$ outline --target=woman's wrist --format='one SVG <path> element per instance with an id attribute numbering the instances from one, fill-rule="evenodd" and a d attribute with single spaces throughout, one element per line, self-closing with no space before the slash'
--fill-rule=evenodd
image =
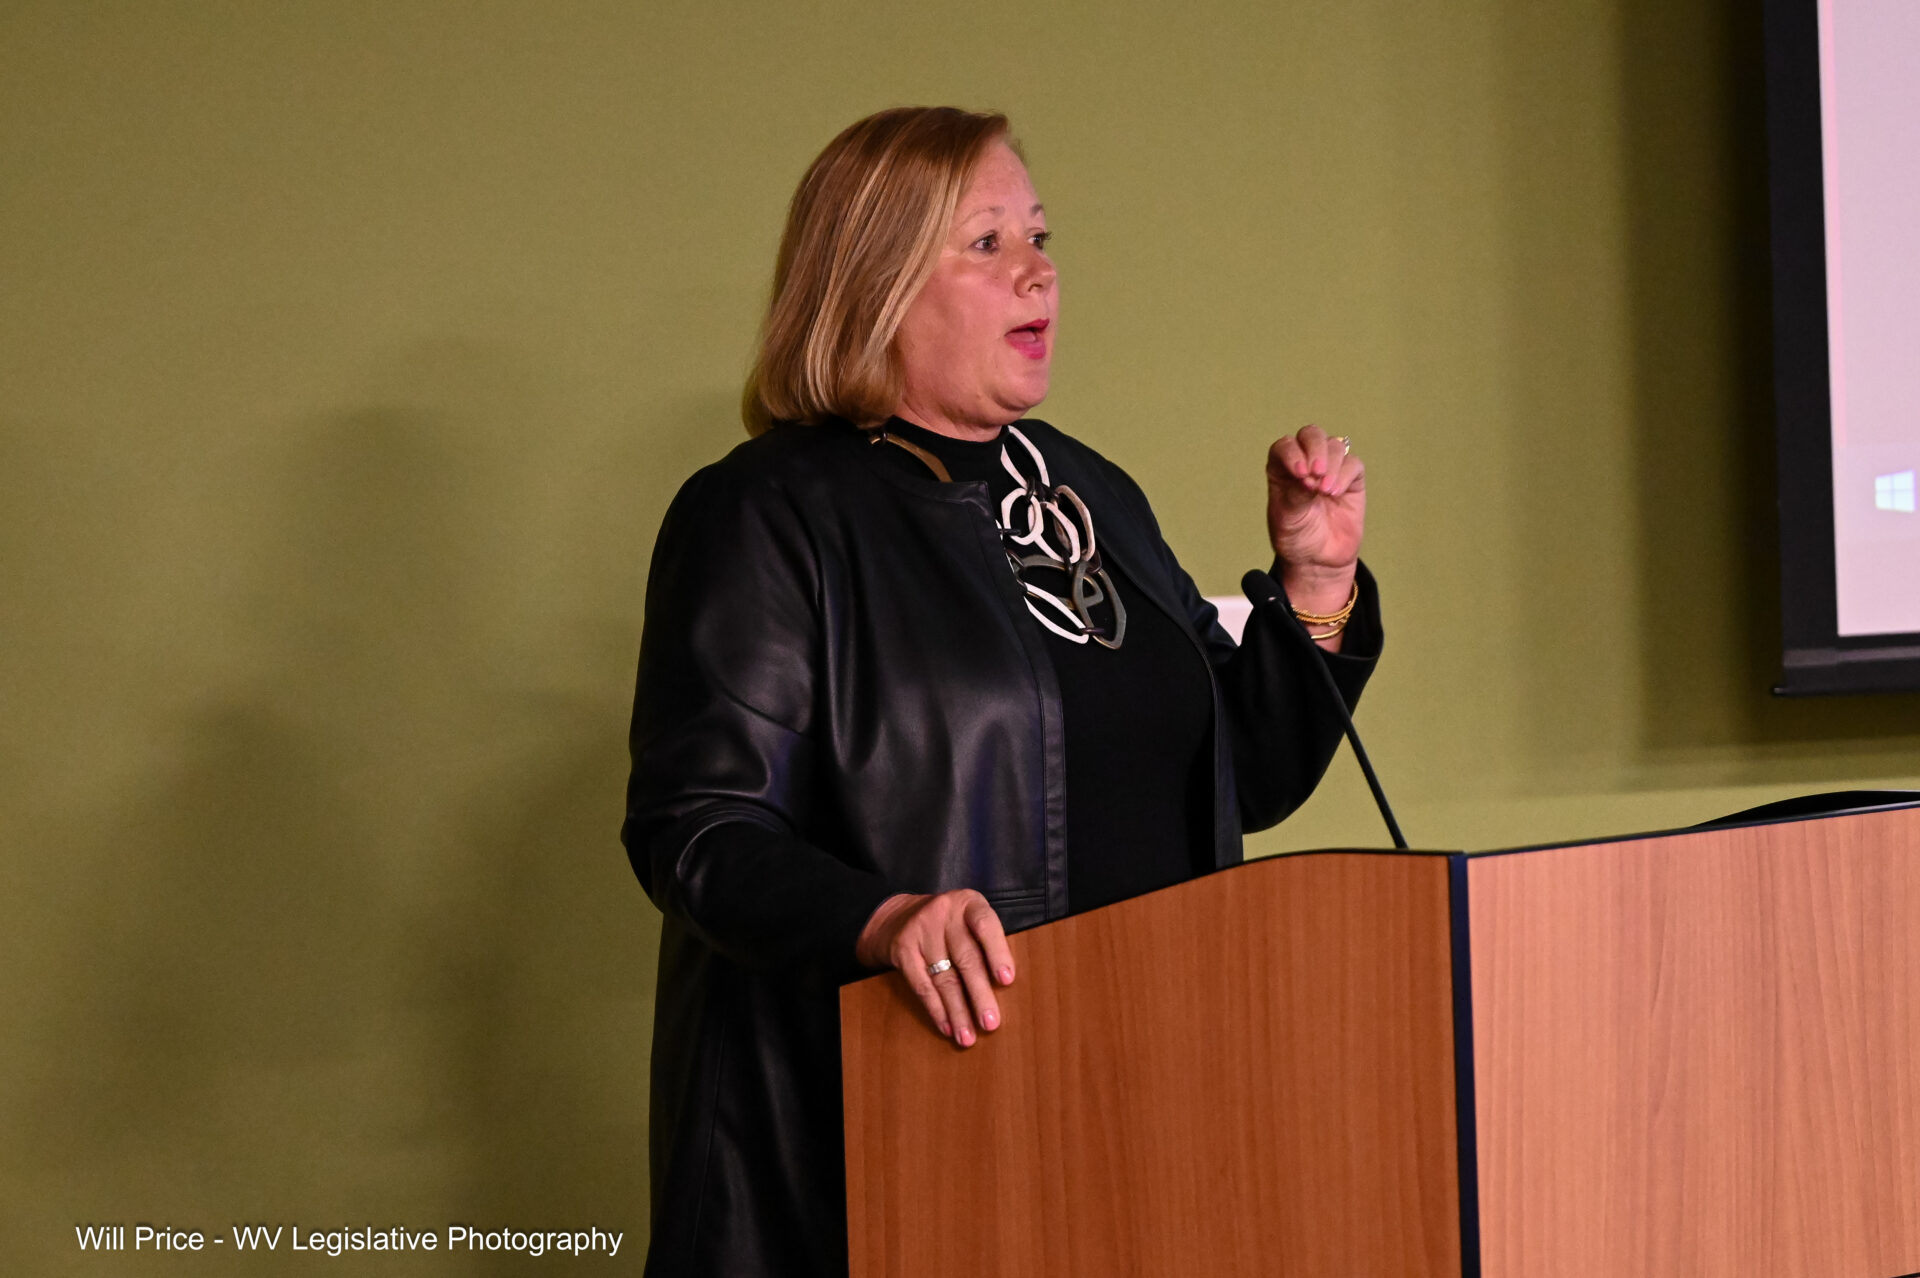
<path id="1" fill-rule="evenodd" d="M 1282 564 L 1280 579 L 1290 605 L 1296 612 L 1322 615 L 1339 613 L 1347 607 L 1354 594 L 1358 563 L 1335 568 L 1315 565 Z"/>
<path id="2" fill-rule="evenodd" d="M 917 902 L 925 898 L 913 894 L 901 893 L 887 898 L 876 908 L 862 929 L 856 942 L 855 955 L 857 961 L 870 968 L 883 969 L 893 966 L 890 951 L 899 918 Z"/>

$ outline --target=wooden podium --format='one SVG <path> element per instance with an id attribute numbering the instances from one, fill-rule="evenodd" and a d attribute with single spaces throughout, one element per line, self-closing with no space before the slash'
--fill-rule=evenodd
<path id="1" fill-rule="evenodd" d="M 1019 980 L 1001 995 L 1006 1027 L 964 1052 L 939 1039 L 896 974 L 847 986 L 842 999 L 850 1253 L 854 1278 L 1265 1275 L 1498 1278 L 1894 1278 L 1920 1271 L 1920 807 L 1479 855 L 1332 851 L 1266 859 L 1013 937 Z"/>

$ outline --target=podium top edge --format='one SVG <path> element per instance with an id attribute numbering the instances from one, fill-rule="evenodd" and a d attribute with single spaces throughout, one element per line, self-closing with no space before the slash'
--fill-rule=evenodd
<path id="1" fill-rule="evenodd" d="M 1722 819 L 1681 827 L 1603 836 L 1584 839 L 1463 852 L 1459 854 L 1471 860 L 1533 852 L 1630 842 L 1739 829 L 1746 829 L 1836 818 L 1920 809 L 1920 797 L 1908 802 L 1869 804 L 1818 812 L 1761 817 L 1753 820 Z"/>

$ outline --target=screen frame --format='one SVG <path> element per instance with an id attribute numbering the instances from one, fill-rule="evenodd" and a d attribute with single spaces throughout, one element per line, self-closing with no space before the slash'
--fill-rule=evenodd
<path id="1" fill-rule="evenodd" d="M 1773 692 L 1783 696 L 1920 691 L 1920 633 L 1841 636 L 1837 621 L 1831 401 L 1818 0 L 1764 0 L 1773 287 L 1774 371 L 1781 585 L 1782 675 Z"/>

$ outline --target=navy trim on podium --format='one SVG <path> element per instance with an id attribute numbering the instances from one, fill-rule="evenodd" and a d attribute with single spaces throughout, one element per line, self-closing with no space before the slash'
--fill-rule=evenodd
<path id="1" fill-rule="evenodd" d="M 1463 854 L 1449 855 L 1449 884 L 1452 975 L 1452 996 L 1460 1225 L 1462 1278 L 1482 1278 L 1478 1182 L 1477 1119 L 1475 1093 L 1470 921 L 1468 909 L 1468 857 Z"/>

